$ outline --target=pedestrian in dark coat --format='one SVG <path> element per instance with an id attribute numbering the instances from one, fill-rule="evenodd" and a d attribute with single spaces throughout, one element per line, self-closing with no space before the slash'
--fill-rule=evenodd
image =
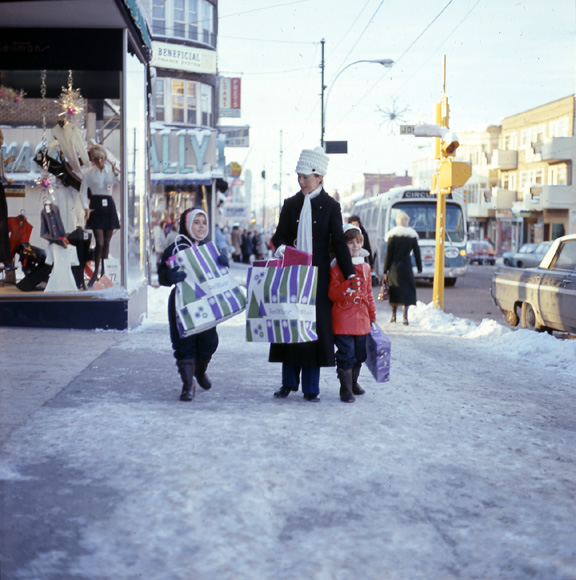
<path id="1" fill-rule="evenodd" d="M 390 296 L 390 304 L 392 308 L 391 324 L 396 322 L 396 312 L 399 305 L 403 305 L 403 324 L 408 326 L 408 306 L 416 304 L 416 287 L 411 257 L 413 253 L 418 272 L 422 272 L 421 254 L 418 243 L 418 234 L 414 229 L 409 227 L 410 218 L 405 212 L 399 212 L 396 217 L 397 226 L 391 229 L 386 236 L 387 245 L 384 266 L 384 272 L 383 276 L 389 286 Z"/>
<path id="2" fill-rule="evenodd" d="M 296 169 L 301 190 L 297 194 L 285 200 L 281 211 L 278 225 L 272 240 L 277 255 L 282 255 L 286 246 L 293 246 L 313 255 L 312 264 L 318 267 L 318 279 L 316 301 L 316 320 L 318 341 L 294 344 L 271 344 L 269 362 L 282 362 L 282 386 L 274 395 L 279 398 L 286 398 L 291 391 L 297 391 L 301 380 L 305 401 L 319 401 L 319 389 L 320 367 L 331 367 L 335 366 L 334 339 L 332 325 L 332 304 L 328 296 L 331 257 L 330 250 L 332 250 L 345 278 L 355 278 L 355 272 L 344 236 L 340 204 L 333 199 L 323 188 L 323 178 L 326 172 L 329 159 L 321 147 L 311 150 L 302 150 Z"/>

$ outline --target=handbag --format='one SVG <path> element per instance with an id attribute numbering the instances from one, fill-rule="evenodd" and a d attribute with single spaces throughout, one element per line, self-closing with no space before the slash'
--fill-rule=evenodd
<path id="1" fill-rule="evenodd" d="M 248 271 L 246 321 L 246 338 L 247 342 L 298 343 L 309 342 L 318 340 L 316 325 L 316 309 L 317 267 L 309 265 L 294 265 L 286 267 L 251 267 Z"/>
<path id="2" fill-rule="evenodd" d="M 176 253 L 168 260 L 175 263 L 182 271 L 186 272 L 186 279 L 175 286 L 175 301 L 177 326 L 181 337 L 187 337 L 207 330 L 242 312 L 246 306 L 246 299 L 242 291 L 230 273 L 229 269 L 218 262 L 219 251 L 211 241 L 199 246 L 195 245 L 184 236 L 179 235 L 175 242 Z M 185 238 L 191 246 L 181 250 L 178 242 Z"/>
<path id="3" fill-rule="evenodd" d="M 389 288 L 386 279 L 383 277 L 382 283 L 379 294 L 377 298 L 380 302 L 381 301 L 389 300 L 390 298 Z"/>
<path id="4" fill-rule="evenodd" d="M 366 364 L 377 382 L 386 382 L 389 380 L 391 356 L 391 344 L 390 340 L 377 323 L 372 323 L 371 330 L 367 338 L 367 345 L 366 343 L 367 355 Z"/>

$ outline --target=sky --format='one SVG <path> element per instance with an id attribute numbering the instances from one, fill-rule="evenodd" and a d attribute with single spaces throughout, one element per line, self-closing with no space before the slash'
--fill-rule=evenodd
<path id="1" fill-rule="evenodd" d="M 236 161 L 254 173 L 254 197 L 263 195 L 277 201 L 274 185 L 279 186 L 282 199 L 298 191 L 294 169 L 300 150 L 320 145 L 321 123 L 321 42 L 324 38 L 326 140 L 348 140 L 348 155 L 332 155 L 325 183 L 329 191 L 348 188 L 362 173 L 412 173 L 412 160 L 430 154 L 432 147 L 431 139 L 399 135 L 399 124 L 435 123 L 435 104 L 441 100 L 443 88 L 443 62 L 446 55 L 446 93 L 450 107 L 450 128 L 456 132 L 500 124 L 501 119 L 576 93 L 576 0 L 557 0 L 553 2 L 497 0 L 263 0 L 219 0 L 218 66 L 220 75 L 242 77 L 242 116 L 238 119 L 221 119 L 222 124 L 250 125 L 250 148 L 227 148 L 227 161 Z M 372 63 L 351 63 L 379 59 L 393 59 L 391 69 Z M 266 181 L 261 180 L 261 171 L 266 170 Z"/>

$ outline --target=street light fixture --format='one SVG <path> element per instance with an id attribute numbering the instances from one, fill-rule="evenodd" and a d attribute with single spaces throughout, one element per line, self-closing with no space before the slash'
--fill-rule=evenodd
<path id="1" fill-rule="evenodd" d="M 351 67 L 360 63 L 368 63 L 379 64 L 387 68 L 393 67 L 394 62 L 392 59 L 362 59 L 350 63 L 340 70 L 334 78 L 330 87 L 326 95 L 326 99 L 324 101 L 324 92 L 326 87 L 323 84 L 322 91 L 321 134 L 321 144 L 323 148 L 325 143 L 324 139 L 325 129 L 326 113 L 328 101 L 328 98 L 336 81 L 344 71 Z"/>

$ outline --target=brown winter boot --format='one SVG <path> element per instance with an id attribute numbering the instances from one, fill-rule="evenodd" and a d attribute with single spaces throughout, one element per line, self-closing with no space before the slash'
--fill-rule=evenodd
<path id="1" fill-rule="evenodd" d="M 390 323 L 396 323 L 396 318 L 397 308 L 396 306 L 392 306 L 392 314 L 391 318 Z"/>
<path id="2" fill-rule="evenodd" d="M 352 369 L 339 369 L 338 367 L 337 371 L 338 377 L 340 381 L 340 398 L 342 402 L 349 403 L 353 403 L 355 399 L 352 388 Z"/>
<path id="3" fill-rule="evenodd" d="M 365 394 L 365 390 L 357 383 L 362 364 L 355 366 L 352 370 L 352 380 L 353 378 L 352 386 L 352 390 L 354 395 L 361 395 Z"/>
<path id="4" fill-rule="evenodd" d="M 195 393 L 195 382 L 194 377 L 195 363 L 195 359 L 188 359 L 184 360 L 177 361 L 178 370 L 182 380 L 182 391 L 180 397 L 180 401 L 184 401 L 188 402 L 193 400 Z"/>
<path id="5" fill-rule="evenodd" d="M 403 324 L 405 325 L 409 325 L 408 318 L 408 310 L 409 306 L 408 305 L 404 305 L 403 308 Z"/>
<path id="6" fill-rule="evenodd" d="M 195 376 L 198 383 L 201 388 L 208 390 L 213 386 L 206 372 L 210 360 L 196 359 Z"/>

